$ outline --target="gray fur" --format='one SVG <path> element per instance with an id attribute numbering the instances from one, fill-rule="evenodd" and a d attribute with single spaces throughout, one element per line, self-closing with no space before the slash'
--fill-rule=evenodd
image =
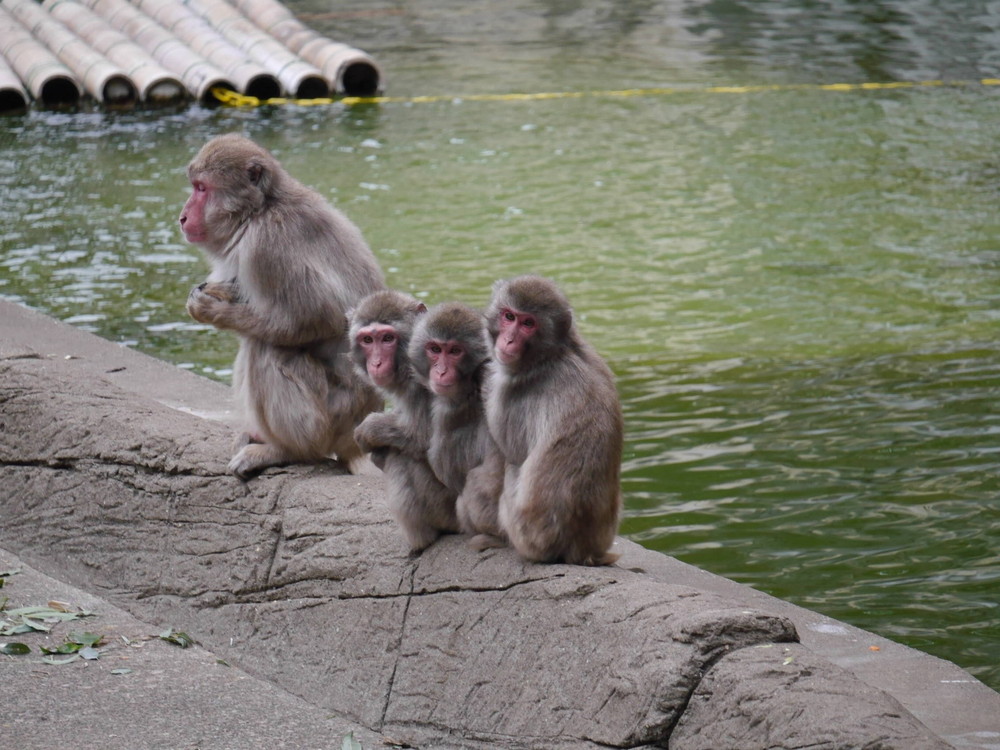
<path id="1" fill-rule="evenodd" d="M 500 524 L 519 553 L 528 560 L 596 565 L 612 563 L 618 556 L 608 552 L 617 531 L 622 502 L 619 482 L 623 442 L 623 418 L 613 376 L 606 364 L 577 331 L 568 301 L 552 282 L 534 275 L 497 282 L 486 314 L 492 341 L 496 342 L 502 308 L 535 315 L 538 326 L 519 362 L 506 366 L 496 361 L 487 385 L 486 410 L 489 429 L 505 461 L 504 484 L 499 507 Z"/>
<path id="2" fill-rule="evenodd" d="M 238 135 L 224 135 L 207 143 L 187 168 L 190 180 L 209 179 L 215 188 L 203 215 L 210 233 L 200 245 L 214 266 L 210 282 L 192 289 L 186 307 L 194 319 L 237 333 L 241 344 L 234 368 L 234 385 L 248 426 L 228 469 L 242 478 L 271 465 L 320 459 L 334 454 L 348 465 L 362 454 L 353 439 L 353 427 L 381 404 L 376 392 L 356 375 L 347 358 L 347 311 L 367 294 L 385 287 L 380 267 L 356 226 L 318 194 L 291 177 L 271 154 L 253 142 Z"/>

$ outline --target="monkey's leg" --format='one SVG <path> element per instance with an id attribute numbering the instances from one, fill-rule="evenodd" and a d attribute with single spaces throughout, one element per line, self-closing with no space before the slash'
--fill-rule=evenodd
<path id="1" fill-rule="evenodd" d="M 451 533 L 459 530 L 455 509 L 455 495 L 438 481 L 425 461 L 417 461 L 398 451 L 390 450 L 387 455 L 384 470 L 390 508 L 408 543 L 412 554 L 418 554 L 432 543 L 443 533 Z"/>
<path id="2" fill-rule="evenodd" d="M 249 443 L 239 450 L 231 460 L 228 466 L 228 471 L 242 479 L 247 479 L 268 467 L 286 464 L 293 461 L 294 457 L 277 445 L 265 443 Z"/>

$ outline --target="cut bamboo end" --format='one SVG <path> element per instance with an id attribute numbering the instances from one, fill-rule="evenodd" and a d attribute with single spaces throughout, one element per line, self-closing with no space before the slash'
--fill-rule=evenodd
<path id="1" fill-rule="evenodd" d="M 20 113 L 26 110 L 30 101 L 29 95 L 19 77 L 2 55 L 0 55 L 0 114 Z"/>
<path id="2" fill-rule="evenodd" d="M 276 0 L 235 0 L 239 9 L 225 0 L 40 0 L 0 0 L 0 57 L 9 62 L 9 73 L 0 58 L 0 112 L 26 108 L 34 98 L 47 106 L 74 104 L 86 93 L 107 104 L 121 107 L 139 100 L 162 105 L 191 97 L 209 105 L 219 102 L 212 89 L 234 91 L 261 101 L 277 101 L 287 97 L 320 102 L 334 94 L 365 98 L 383 91 L 382 73 L 367 53 L 312 32 Z"/>
<path id="3" fill-rule="evenodd" d="M 113 75 L 104 81 L 101 91 L 100 99 L 104 102 L 110 104 L 119 106 L 133 104 L 138 100 L 138 94 L 136 88 L 132 81 L 123 75 Z"/>
<path id="4" fill-rule="evenodd" d="M 28 105 L 28 97 L 26 91 L 19 86 L 4 85 L 0 83 L 0 114 L 15 114 L 20 113 L 26 110 Z"/>
<path id="5" fill-rule="evenodd" d="M 72 71 L 32 35 L 22 23 L 0 5 L 0 52 L 21 80 L 33 99 L 48 107 L 57 107 L 77 104 L 83 95 L 83 90 L 74 77 Z"/>

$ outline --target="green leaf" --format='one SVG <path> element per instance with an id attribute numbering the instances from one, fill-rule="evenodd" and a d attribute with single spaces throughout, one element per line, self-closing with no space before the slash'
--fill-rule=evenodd
<path id="1" fill-rule="evenodd" d="M 91 646 L 86 646 L 79 651 L 79 655 L 84 659 L 89 660 L 97 660 L 100 656 L 100 652 L 96 649 Z"/>
<path id="2" fill-rule="evenodd" d="M 40 646 L 40 649 L 43 654 L 56 655 L 64 655 L 77 653 L 82 647 L 80 644 L 66 642 L 55 647 Z"/>
<path id="3" fill-rule="evenodd" d="M 111 675 L 124 675 L 129 674 L 133 672 L 133 670 L 129 668 L 117 668 L 110 671 Z"/>
<path id="4" fill-rule="evenodd" d="M 36 629 L 24 624 L 16 624 L 8 622 L 7 624 L 0 628 L 0 636 L 17 635 L 32 632 L 36 632 Z"/>
<path id="5" fill-rule="evenodd" d="M 22 627 L 26 627 L 31 631 L 46 632 L 50 632 L 52 628 L 44 623 L 33 618 L 29 617 L 24 617 L 22 620 Z M 26 630 L 21 632 L 27 632 Z"/>
<path id="6" fill-rule="evenodd" d="M 10 655 L 22 655 L 30 653 L 30 648 L 25 644 L 17 642 L 13 642 L 7 643 L 0 644 L 0 653 Z"/>
<path id="7" fill-rule="evenodd" d="M 83 632 L 71 631 L 67 637 L 67 641 L 84 646 L 94 646 L 99 644 L 103 638 L 103 635 L 90 632 Z"/>
<path id="8" fill-rule="evenodd" d="M 65 665 L 77 660 L 80 656 L 77 654 L 73 654 L 65 659 L 59 660 L 51 656 L 46 656 L 42 658 L 42 663 L 58 666 Z"/>
<path id="9" fill-rule="evenodd" d="M 353 732 L 349 732 L 343 739 L 341 750 L 362 750 L 362 747 L 359 741 L 354 738 Z"/>
<path id="10" fill-rule="evenodd" d="M 80 653 L 84 658 L 93 659 L 98 657 L 83 654 L 83 651 L 90 649 L 94 653 L 98 653 L 92 647 L 98 645 L 103 638 L 103 635 L 89 632 L 70 632 L 66 638 L 66 641 L 58 646 L 54 647 L 41 646 L 40 649 L 44 654 L 57 654 L 62 655 Z"/>
<path id="11" fill-rule="evenodd" d="M 183 632 L 179 631 L 174 631 L 172 628 L 165 631 L 159 635 L 161 639 L 178 646 L 182 648 L 187 648 L 194 644 L 194 640 L 190 636 Z"/>

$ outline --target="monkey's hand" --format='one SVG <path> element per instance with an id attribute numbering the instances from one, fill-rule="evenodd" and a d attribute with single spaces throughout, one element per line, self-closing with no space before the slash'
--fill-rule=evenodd
<path id="1" fill-rule="evenodd" d="M 194 287 L 189 294 L 186 307 L 190 316 L 200 322 L 212 324 L 224 328 L 227 316 L 239 302 L 238 288 L 234 280 L 225 282 L 204 282 Z"/>
<path id="2" fill-rule="evenodd" d="M 377 412 L 368 415 L 354 431 L 354 438 L 360 448 L 365 452 L 371 452 L 381 448 L 394 448 L 407 455 L 422 459 L 426 457 L 426 451 L 422 449 L 408 432 L 393 413 Z"/>

